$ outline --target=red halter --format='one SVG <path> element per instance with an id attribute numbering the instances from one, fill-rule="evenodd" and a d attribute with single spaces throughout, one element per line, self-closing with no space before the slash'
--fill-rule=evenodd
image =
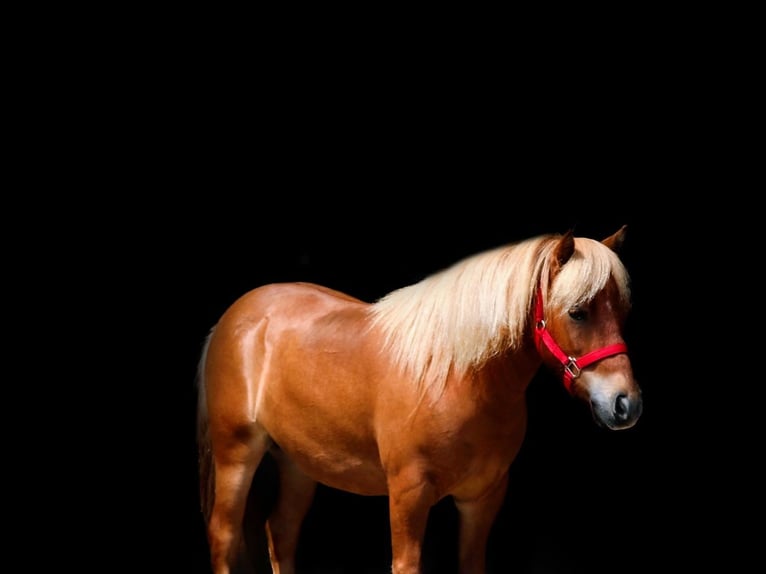
<path id="1" fill-rule="evenodd" d="M 538 286 L 535 302 L 535 328 L 534 332 L 535 342 L 539 352 L 543 343 L 564 367 L 563 382 L 568 392 L 572 393 L 572 385 L 574 380 L 578 378 L 583 368 L 606 357 L 627 352 L 627 345 L 623 343 L 612 344 L 589 352 L 579 358 L 567 355 L 555 341 L 546 327 L 544 316 L 542 289 Z"/>

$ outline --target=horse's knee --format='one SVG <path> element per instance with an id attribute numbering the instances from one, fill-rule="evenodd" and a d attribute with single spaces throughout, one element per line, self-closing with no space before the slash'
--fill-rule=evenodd
<path id="1" fill-rule="evenodd" d="M 420 574 L 421 570 L 420 566 L 419 561 L 414 562 L 410 560 L 404 559 L 394 559 L 392 563 L 392 574 Z"/>

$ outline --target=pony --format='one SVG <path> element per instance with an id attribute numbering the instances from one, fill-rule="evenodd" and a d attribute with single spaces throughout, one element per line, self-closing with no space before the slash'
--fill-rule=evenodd
<path id="1" fill-rule="evenodd" d="M 627 230 L 624 226 L 603 240 L 574 236 L 573 232 L 544 234 L 471 255 L 413 284 L 394 290 L 371 304 L 318 284 L 295 282 L 263 285 L 248 292 L 232 303 L 206 336 L 198 368 L 197 440 L 199 449 L 200 495 L 214 574 L 228 574 L 237 565 L 246 500 L 257 468 L 267 452 L 273 456 L 279 476 L 278 496 L 265 523 L 268 555 L 274 574 L 293 574 L 300 530 L 318 483 L 360 495 L 388 496 L 393 574 L 420 573 L 422 546 L 430 508 L 445 497 L 453 497 L 459 516 L 458 563 L 461 574 L 485 572 L 487 540 L 506 493 L 509 469 L 523 442 L 527 419 L 525 390 L 542 364 L 555 371 L 571 395 L 587 402 L 596 423 L 612 430 L 632 428 L 642 413 L 642 399 L 622 334 L 631 305 L 630 277 L 618 254 Z"/>

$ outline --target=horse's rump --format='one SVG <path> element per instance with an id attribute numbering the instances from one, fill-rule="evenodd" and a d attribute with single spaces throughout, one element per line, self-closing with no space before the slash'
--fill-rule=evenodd
<path id="1" fill-rule="evenodd" d="M 254 290 L 242 297 L 222 316 L 212 335 L 206 363 L 208 402 L 217 419 L 210 424 L 227 434 L 232 427 L 244 441 L 263 431 L 310 476 L 333 486 L 341 475 L 345 487 L 349 481 L 359 493 L 381 494 L 385 493 L 385 483 L 376 442 L 375 411 L 378 389 L 387 376 L 379 370 L 385 363 L 375 357 L 381 352 L 370 336 L 369 305 L 346 295 L 311 283 L 269 285 Z"/>

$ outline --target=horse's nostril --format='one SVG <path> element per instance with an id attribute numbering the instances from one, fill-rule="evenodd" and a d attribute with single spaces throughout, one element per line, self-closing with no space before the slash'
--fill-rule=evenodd
<path id="1" fill-rule="evenodd" d="M 615 417 L 622 420 L 626 420 L 628 417 L 630 406 L 629 401 L 627 395 L 623 394 L 619 394 L 615 400 L 614 409 Z"/>

